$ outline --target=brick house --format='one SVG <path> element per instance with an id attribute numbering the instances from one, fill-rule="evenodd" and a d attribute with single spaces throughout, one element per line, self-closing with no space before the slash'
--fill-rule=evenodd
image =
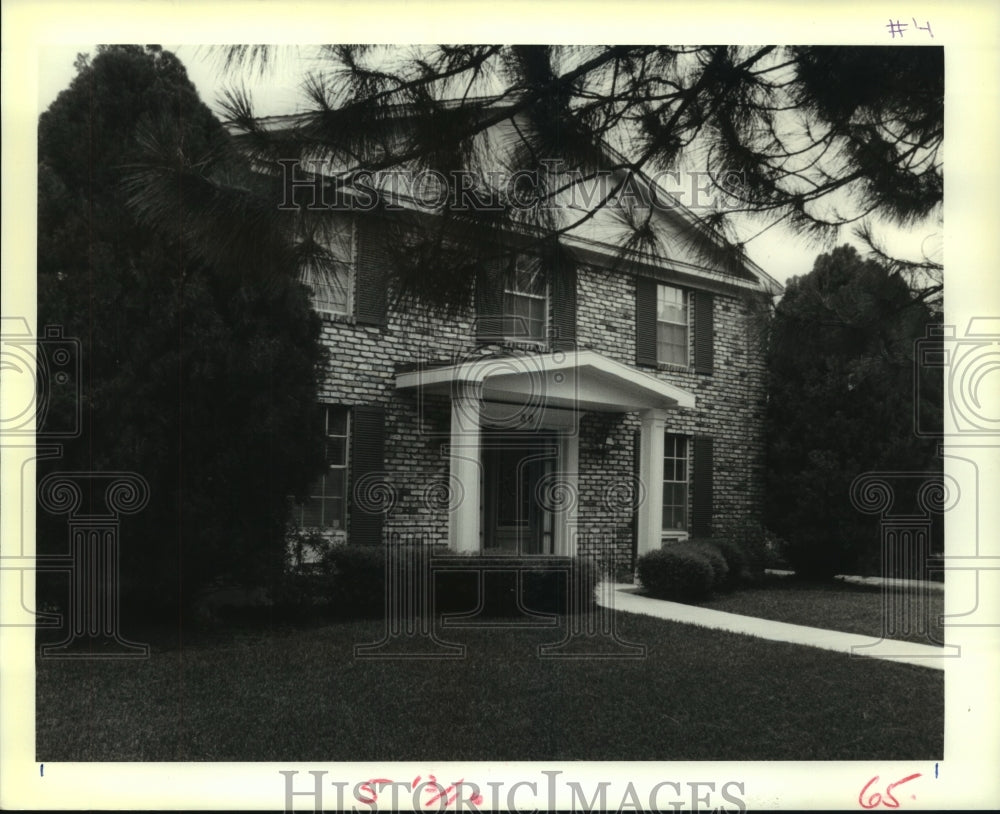
<path id="1" fill-rule="evenodd" d="M 352 544 L 379 544 L 389 539 L 420 539 L 464 552 L 576 555 L 610 539 L 626 561 L 678 538 L 711 535 L 740 520 L 759 518 L 763 484 L 764 359 L 754 320 L 781 286 L 753 263 L 734 269 L 704 263 L 689 241 L 721 241 L 690 211 L 660 188 L 657 200 L 672 200 L 670 208 L 654 208 L 653 219 L 671 250 L 665 263 L 623 258 L 619 248 L 602 239 L 600 217 L 559 239 L 572 261 L 553 268 L 529 249 L 510 253 L 513 272 L 504 277 L 478 273 L 473 296 L 457 313 L 445 316 L 423 306 L 394 306 L 384 221 L 370 211 L 337 213 L 330 243 L 337 262 L 333 271 L 305 273 L 331 356 L 319 396 L 325 406 L 329 470 L 314 486 L 309 501 L 294 508 L 296 523 Z M 642 190 L 654 190 L 654 181 L 642 177 Z"/>

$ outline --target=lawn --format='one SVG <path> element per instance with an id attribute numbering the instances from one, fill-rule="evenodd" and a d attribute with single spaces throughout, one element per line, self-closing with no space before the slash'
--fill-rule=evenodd
<path id="1" fill-rule="evenodd" d="M 623 613 L 614 614 L 620 637 L 647 646 L 644 659 L 556 660 L 538 658 L 537 646 L 560 638 L 557 630 L 484 629 L 447 631 L 447 638 L 468 645 L 462 660 L 356 660 L 352 646 L 381 639 L 382 625 L 376 621 L 332 623 L 304 628 L 249 628 L 184 640 L 184 646 L 154 639 L 151 658 L 141 661 L 39 659 L 37 663 L 37 761 L 152 761 L 661 760 L 940 760 L 943 750 L 943 672 L 774 642 Z"/>
<path id="2" fill-rule="evenodd" d="M 759 584 L 742 587 L 731 593 L 717 593 L 711 599 L 697 604 L 706 608 L 760 618 L 871 636 L 889 638 L 926 644 L 942 644 L 944 633 L 940 618 L 944 611 L 944 593 L 932 590 L 926 597 L 899 589 L 893 589 L 891 606 L 908 608 L 911 613 L 909 624 L 904 625 L 900 617 L 889 616 L 888 625 L 883 610 L 882 588 L 840 582 L 824 583 L 806 583 L 787 577 L 770 576 Z"/>

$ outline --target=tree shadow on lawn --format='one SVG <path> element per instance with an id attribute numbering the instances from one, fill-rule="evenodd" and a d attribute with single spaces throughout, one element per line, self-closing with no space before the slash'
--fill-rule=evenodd
<path id="1" fill-rule="evenodd" d="M 378 621 L 338 622 L 302 628 L 245 628 L 190 638 L 178 648 L 155 648 L 149 660 L 130 661 L 38 659 L 36 685 L 37 757 L 39 761 L 235 761 L 782 760 L 935 760 L 943 753 L 943 674 L 936 670 L 860 658 L 618 612 L 615 619 L 620 638 L 647 646 L 641 659 L 539 659 L 538 646 L 560 640 L 559 630 L 466 629 L 441 631 L 444 639 L 467 645 L 465 658 L 450 660 L 367 660 L 354 658 L 354 646 L 380 640 L 383 628 Z"/>

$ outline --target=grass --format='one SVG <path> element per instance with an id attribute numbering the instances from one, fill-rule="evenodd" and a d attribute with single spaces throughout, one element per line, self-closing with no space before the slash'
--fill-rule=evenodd
<path id="1" fill-rule="evenodd" d="M 907 626 L 890 615 L 886 624 L 882 588 L 840 582 L 824 583 L 807 583 L 787 577 L 769 576 L 759 584 L 746 586 L 727 594 L 718 593 L 698 605 L 711 609 L 760 618 L 871 636 L 928 644 L 942 644 L 945 638 L 940 616 L 944 613 L 944 592 L 933 591 L 920 599 L 916 593 L 893 588 L 892 603 L 899 607 L 908 607 L 913 615 Z"/>
<path id="2" fill-rule="evenodd" d="M 309 628 L 244 629 L 185 641 L 183 647 L 157 640 L 148 661 L 42 660 L 37 661 L 37 761 L 134 761 L 679 760 L 933 760 L 943 753 L 943 674 L 939 671 L 762 640 L 618 612 L 615 617 L 620 637 L 647 645 L 647 657 L 635 660 L 540 660 L 537 645 L 559 640 L 558 631 L 496 629 L 447 631 L 447 638 L 468 645 L 464 660 L 355 660 L 352 646 L 381 639 L 382 625 L 377 621 L 331 623 Z"/>

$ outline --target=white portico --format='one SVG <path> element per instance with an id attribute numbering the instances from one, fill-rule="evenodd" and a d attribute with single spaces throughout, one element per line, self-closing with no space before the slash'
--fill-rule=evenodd
<path id="1" fill-rule="evenodd" d="M 662 513 L 664 434 L 669 410 L 695 407 L 694 394 L 592 351 L 558 351 L 553 353 L 486 357 L 443 366 L 421 368 L 396 375 L 396 388 L 451 396 L 449 477 L 458 495 L 449 514 L 449 547 L 460 552 L 477 552 L 504 539 L 491 524 L 504 522 L 505 504 L 495 496 L 504 479 L 493 471 L 504 449 L 524 448 L 526 454 L 516 463 L 518 495 L 525 492 L 524 479 L 531 477 L 531 494 L 542 491 L 543 485 L 564 494 L 532 522 L 538 533 L 532 552 L 573 555 L 576 547 L 571 531 L 575 526 L 579 447 L 578 427 L 580 412 L 640 413 L 639 475 L 644 494 L 638 509 L 638 554 L 660 547 Z M 527 507 L 524 517 L 536 518 Z"/>

